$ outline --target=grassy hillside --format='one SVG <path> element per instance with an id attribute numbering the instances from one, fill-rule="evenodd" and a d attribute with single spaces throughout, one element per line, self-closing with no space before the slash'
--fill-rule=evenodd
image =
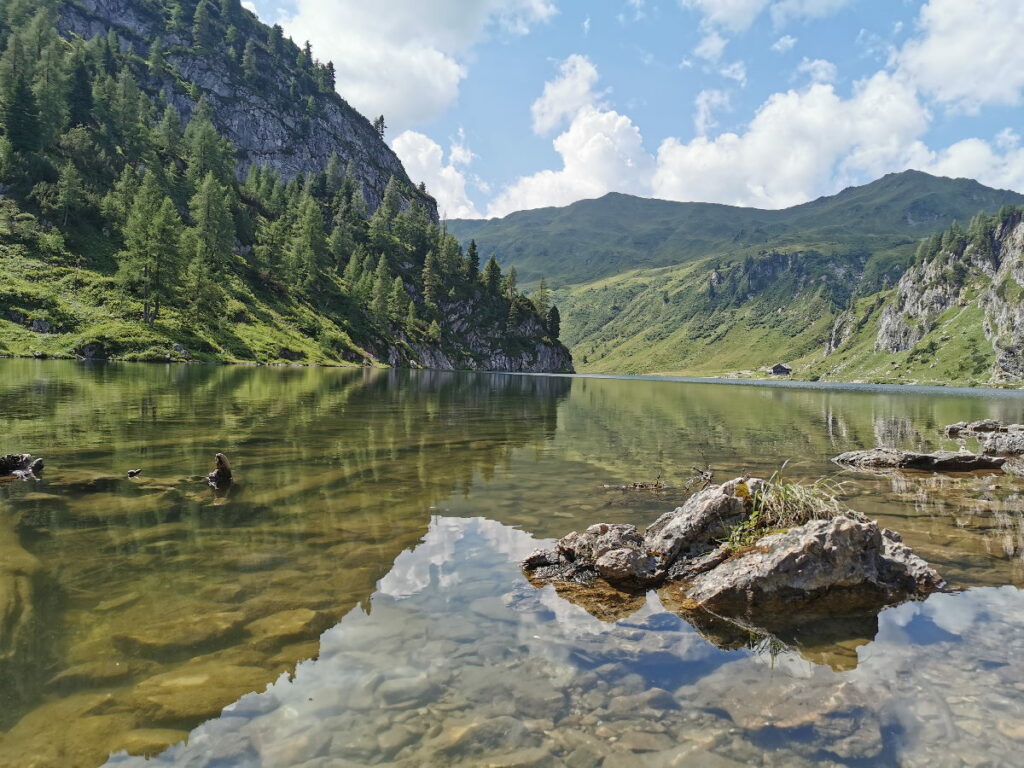
<path id="1" fill-rule="evenodd" d="M 438 226 L 427 190 L 413 187 L 379 133 L 334 92 L 333 67 L 260 22 L 236 0 L 127 0 L 114 4 L 56 0 L 0 0 L 0 354 L 155 360 L 182 359 L 269 362 L 360 363 L 523 370 L 565 370 L 572 365 L 542 302 L 529 302 L 493 262 L 482 272 L 476 252 L 467 253 Z M 289 151 L 260 164 L 228 139 L 231 111 L 244 101 L 261 114 L 251 117 Z M 347 140 L 331 153 L 333 133 L 348 127 Z"/>
<path id="2" fill-rule="evenodd" d="M 891 284 L 906 267 L 918 239 L 947 227 L 955 220 L 966 221 L 979 211 L 1024 203 L 1024 194 L 987 188 L 972 180 L 940 178 L 914 171 L 888 175 L 869 184 L 784 210 L 763 210 L 702 203 L 681 203 L 645 199 L 614 193 L 595 200 L 583 200 L 566 207 L 516 212 L 502 219 L 450 221 L 449 230 L 465 243 L 474 238 L 485 255 L 493 252 L 504 266 L 515 266 L 522 280 L 529 282 L 545 277 L 554 286 L 578 285 L 636 269 L 675 265 L 709 256 L 741 256 L 774 249 L 813 249 L 826 254 L 858 252 L 868 257 L 867 276 L 873 285 Z"/>
<path id="3" fill-rule="evenodd" d="M 1021 209 L 1005 207 L 996 215 L 977 215 L 967 231 L 957 225 L 920 243 L 915 263 L 894 287 L 861 295 L 863 267 L 868 261 L 854 253 L 827 256 L 813 251 L 774 251 L 734 261 L 716 257 L 668 268 L 635 271 L 564 291 L 559 297 L 571 321 L 566 334 L 581 370 L 608 373 L 765 377 L 773 363 L 790 364 L 796 378 L 867 382 L 974 385 L 1019 382 L 1024 339 L 1020 244 L 1024 237 Z"/>

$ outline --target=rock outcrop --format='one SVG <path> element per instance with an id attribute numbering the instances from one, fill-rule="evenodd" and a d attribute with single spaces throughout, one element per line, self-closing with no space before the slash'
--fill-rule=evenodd
<path id="1" fill-rule="evenodd" d="M 876 350 L 895 353 L 911 350 L 938 326 L 948 311 L 974 309 L 983 312 L 982 331 L 991 346 L 987 353 L 995 356 L 990 375 L 994 381 L 1024 381 L 1024 304 L 1020 301 L 1024 290 L 1024 221 L 1020 210 L 1001 213 L 994 222 L 973 224 L 970 232 L 954 229 L 947 232 L 934 252 L 906 271 L 883 310 L 875 345 Z"/>
<path id="2" fill-rule="evenodd" d="M 642 536 L 634 526 L 602 523 L 560 538 L 554 549 L 534 551 L 522 564 L 533 584 L 574 582 L 588 585 L 600 580 L 630 591 L 656 587 L 671 581 L 682 583 L 693 608 L 732 618 L 747 618 L 763 627 L 770 624 L 764 617 L 792 619 L 794 611 L 812 609 L 819 615 L 841 615 L 924 597 L 944 585 L 940 576 L 901 542 L 899 535 L 851 512 L 828 519 L 816 519 L 781 533 L 763 536 L 749 547 L 738 549 L 726 542 L 735 526 L 749 519 L 765 481 L 742 478 L 695 493 L 684 505 L 660 517 Z"/>
<path id="3" fill-rule="evenodd" d="M 58 27 L 62 35 L 89 39 L 115 32 L 123 50 L 129 46 L 146 58 L 155 39 L 164 41 L 166 71 L 150 74 L 147 91 L 163 94 L 186 122 L 194 112 L 199 98 L 204 98 L 212 108 L 215 125 L 238 149 L 240 170 L 251 164 L 266 165 L 279 171 L 285 179 L 325 169 L 331 155 L 337 153 L 344 164 L 350 163 L 371 212 L 378 206 L 391 175 L 404 183 L 427 207 L 436 222 L 437 204 L 429 195 L 417 191 L 401 163 L 369 121 L 335 93 L 321 92 L 315 96 L 311 113 L 304 98 L 296 98 L 289 93 L 289 83 L 295 79 L 293 46 L 285 41 L 283 55 L 275 59 L 260 44 L 256 48 L 258 77 L 246 77 L 236 61 L 229 58 L 224 47 L 195 49 L 189 23 L 178 30 L 169 29 L 159 8 L 132 0 L 79 0 L 61 3 Z M 268 32 L 248 11 L 239 10 L 237 24 L 245 36 L 247 29 L 259 30 L 264 39 Z"/>
<path id="4" fill-rule="evenodd" d="M 905 469 L 953 472 L 963 471 L 996 470 L 1001 469 L 1005 461 L 1004 457 L 988 455 L 981 455 L 967 452 L 941 451 L 933 453 L 921 453 L 890 448 L 876 448 L 872 449 L 846 452 L 835 457 L 833 461 L 842 466 L 865 469 Z"/>

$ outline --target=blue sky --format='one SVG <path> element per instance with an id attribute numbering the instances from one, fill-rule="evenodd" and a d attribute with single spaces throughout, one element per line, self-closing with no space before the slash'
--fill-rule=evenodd
<path id="1" fill-rule="evenodd" d="M 412 0 L 255 0 L 256 11 L 268 22 L 281 22 L 296 41 L 311 40 L 318 57 L 336 62 L 339 92 L 367 115 L 385 114 L 389 139 L 415 181 L 423 180 L 450 217 L 496 215 L 620 191 L 646 196 L 781 208 L 910 167 L 942 175 L 970 176 L 994 186 L 1024 190 L 1024 155 L 1017 132 L 1024 86 L 1024 2 L 1016 0 L 686 0 Z"/>

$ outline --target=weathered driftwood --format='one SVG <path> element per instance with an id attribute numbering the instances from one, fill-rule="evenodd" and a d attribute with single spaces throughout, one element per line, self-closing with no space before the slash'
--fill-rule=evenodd
<path id="1" fill-rule="evenodd" d="M 982 455 L 967 452 L 941 451 L 933 453 L 921 453 L 889 448 L 876 448 L 874 449 L 846 452 L 835 457 L 833 461 L 842 466 L 869 469 L 905 469 L 952 472 L 961 471 L 996 470 L 1001 469 L 1006 457 Z"/>

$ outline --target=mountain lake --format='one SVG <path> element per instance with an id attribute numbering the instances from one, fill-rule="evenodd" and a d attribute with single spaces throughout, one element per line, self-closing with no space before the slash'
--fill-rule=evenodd
<path id="1" fill-rule="evenodd" d="M 1009 391 L 819 386 L 815 387 L 394 370 L 128 364 L 1 360 L 4 452 L 31 452 L 47 461 L 41 480 L 0 484 L 0 766 L 434 766 L 887 766 L 1020 765 L 1024 737 L 1024 480 L 995 473 L 872 475 L 843 471 L 829 461 L 838 452 L 881 445 L 914 449 L 957 448 L 941 435 L 945 424 L 988 417 L 1024 422 L 1024 394 Z M 717 482 L 743 475 L 839 480 L 847 504 L 891 528 L 946 578 L 953 590 L 860 619 L 781 637 L 710 623 L 692 625 L 664 592 L 591 594 L 530 585 L 517 564 L 532 549 L 598 521 L 646 524 L 683 502 L 695 467 L 712 469 Z M 237 481 L 225 494 L 204 482 L 218 450 L 230 459 Z M 668 488 L 628 492 L 616 486 L 660 478 Z"/>

